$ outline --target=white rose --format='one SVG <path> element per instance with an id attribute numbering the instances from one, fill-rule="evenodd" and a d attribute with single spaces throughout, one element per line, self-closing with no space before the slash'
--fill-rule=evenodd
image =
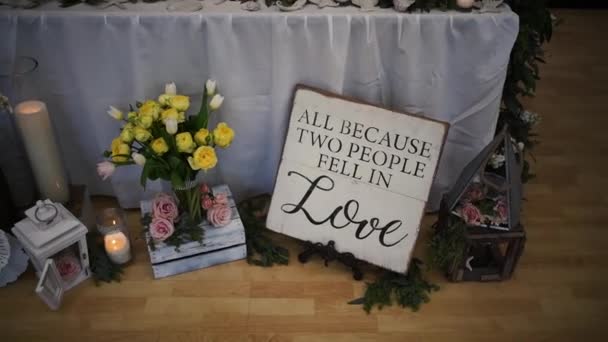
<path id="1" fill-rule="evenodd" d="M 215 94 L 217 83 L 215 80 L 207 80 L 206 85 L 206 91 L 208 96 L 212 96 Z"/>
<path id="2" fill-rule="evenodd" d="M 114 172 L 116 167 L 115 166 L 112 162 L 106 161 L 104 161 L 97 164 L 97 171 L 99 176 L 104 180 L 105 180 L 110 177 L 111 177 Z"/>
<path id="3" fill-rule="evenodd" d="M 492 168 L 497 169 L 501 167 L 504 164 L 505 160 L 505 156 L 501 154 L 496 154 L 496 153 L 492 155 L 489 162 Z"/>
<path id="4" fill-rule="evenodd" d="M 110 110 L 107 111 L 108 115 L 117 120 L 121 120 L 123 117 L 123 113 L 119 110 L 112 106 L 110 106 Z"/>
<path id="5" fill-rule="evenodd" d="M 167 133 L 172 134 L 172 135 L 176 133 L 178 129 L 178 123 L 177 119 L 169 118 L 164 121 Z"/>
<path id="6" fill-rule="evenodd" d="M 211 100 L 209 104 L 209 106 L 211 110 L 215 110 L 219 109 L 223 102 L 224 101 L 224 97 L 218 94 L 216 94 Z"/>
<path id="7" fill-rule="evenodd" d="M 146 162 L 146 158 L 142 154 L 135 152 L 132 153 L 132 158 L 136 164 L 140 166 L 144 166 Z"/>
<path id="8" fill-rule="evenodd" d="M 173 82 L 165 85 L 165 94 L 172 95 L 176 95 L 177 93 L 176 84 Z"/>

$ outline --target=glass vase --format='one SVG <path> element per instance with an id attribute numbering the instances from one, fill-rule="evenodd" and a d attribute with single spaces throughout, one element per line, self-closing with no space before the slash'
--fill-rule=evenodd
<path id="1" fill-rule="evenodd" d="M 187 181 L 183 187 L 173 186 L 173 191 L 178 199 L 180 212 L 187 212 L 194 223 L 199 224 L 202 220 L 201 193 L 199 183 L 195 180 Z"/>
<path id="2" fill-rule="evenodd" d="M 104 247 L 107 255 L 112 262 L 116 264 L 127 264 L 132 258 L 130 236 L 125 213 L 121 208 L 104 208 L 97 216 L 97 228 L 103 237 L 104 239 Z"/>

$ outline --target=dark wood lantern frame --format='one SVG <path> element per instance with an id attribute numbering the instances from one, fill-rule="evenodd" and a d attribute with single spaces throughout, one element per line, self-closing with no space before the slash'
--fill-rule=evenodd
<path id="1" fill-rule="evenodd" d="M 465 232 L 465 244 L 462 257 L 456 259 L 446 271 L 449 280 L 456 282 L 461 281 L 500 281 L 510 279 L 523 252 L 526 240 L 526 236 L 524 228 L 520 221 L 520 216 L 522 197 L 521 168 L 522 156 L 512 141 L 506 126 L 499 135 L 489 144 L 465 167 L 455 185 L 442 199 L 437 225 L 438 230 L 448 230 L 454 219 L 460 219 L 451 213 L 476 174 L 482 174 L 481 182 L 505 192 L 508 204 L 508 230 L 503 230 L 467 225 Z M 484 177 L 488 162 L 495 151 L 504 145 L 505 164 L 504 171 L 505 184 L 493 184 Z"/>

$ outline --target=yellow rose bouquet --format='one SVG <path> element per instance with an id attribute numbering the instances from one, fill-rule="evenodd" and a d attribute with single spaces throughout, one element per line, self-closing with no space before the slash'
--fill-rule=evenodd
<path id="1" fill-rule="evenodd" d="M 187 115 L 190 105 L 190 97 L 177 94 L 176 85 L 172 83 L 165 86 L 165 92 L 155 100 L 146 100 L 143 104 L 139 102 L 126 113 L 111 106 L 108 113 L 111 117 L 124 123 L 119 135 L 111 141 L 110 150 L 104 152 L 104 156 L 107 160 L 98 164 L 98 173 L 105 179 L 113 173 L 116 166 L 136 164 L 143 167 L 140 179 L 141 185 L 145 187 L 147 180 L 163 179 L 171 182 L 179 203 L 180 209 L 187 211 L 193 221 L 197 223 L 201 221 L 202 213 L 200 190 L 195 181 L 197 173 L 201 170 L 207 171 L 215 167 L 217 163 L 216 148 L 228 148 L 232 142 L 236 133 L 225 123 L 220 123 L 212 131 L 208 127 L 209 116 L 220 108 L 224 99 L 220 94 L 216 93 L 216 81 L 207 80 L 200 110 L 194 115 Z"/>

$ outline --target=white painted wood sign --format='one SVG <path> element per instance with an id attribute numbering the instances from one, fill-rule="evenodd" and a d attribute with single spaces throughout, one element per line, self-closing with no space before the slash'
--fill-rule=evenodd
<path id="1" fill-rule="evenodd" d="M 288 131 L 267 222 L 267 228 L 299 239 L 324 243 L 333 240 L 339 252 L 351 252 L 357 258 L 397 272 L 406 272 L 419 229 L 448 128 L 449 124 L 417 116 L 393 111 L 299 85 L 295 93 Z"/>

